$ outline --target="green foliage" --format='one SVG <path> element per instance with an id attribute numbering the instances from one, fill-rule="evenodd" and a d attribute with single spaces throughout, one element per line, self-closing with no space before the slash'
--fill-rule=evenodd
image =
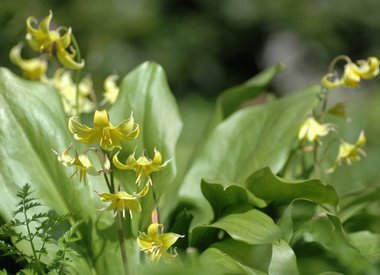
<path id="1" fill-rule="evenodd" d="M 266 200 L 273 200 L 279 202 L 292 202 L 293 200 L 300 199 L 310 200 L 320 205 L 327 204 L 331 206 L 337 206 L 339 198 L 336 192 L 332 186 L 323 184 L 320 180 L 315 179 L 303 181 L 291 181 L 282 179 L 276 176 L 267 168 L 263 168 L 252 174 L 246 181 L 247 188 L 259 197 Z"/>
<path id="2" fill-rule="evenodd" d="M 4 191 L 0 201 L 0 214 L 6 223 L 0 228 L 5 239 L 0 243 L 4 255 L 15 257 L 25 269 L 22 274 L 49 272 L 53 274 L 122 274 L 123 267 L 118 240 L 122 239 L 125 243 L 129 270 L 141 274 L 301 274 L 329 272 L 360 274 L 375 274 L 379 267 L 380 233 L 378 204 L 379 192 L 378 187 L 358 190 L 351 189 L 344 195 L 334 187 L 337 183 L 325 176 L 320 180 L 313 165 L 327 166 L 331 161 L 328 157 L 315 162 L 309 155 L 305 156 L 307 169 L 315 173 L 305 178 L 299 179 L 304 173 L 283 173 L 292 154 L 304 145 L 296 137 L 303 120 L 321 103 L 323 96 L 319 86 L 313 86 L 285 97 L 254 101 L 268 86 L 273 77 L 281 70 L 280 66 L 273 67 L 243 84 L 229 89 L 220 96 L 208 126 L 202 121 L 193 143 L 184 142 L 184 136 L 180 135 L 183 124 L 176 102 L 169 88 L 163 69 L 156 63 L 146 62 L 127 75 L 122 82 L 118 99 L 109 109 L 110 119 L 115 125 L 133 113 L 134 118 L 141 128 L 141 136 L 134 141 L 124 144 L 119 156 L 124 161 L 135 148 L 137 153 L 146 151 L 150 157 L 156 147 L 162 154 L 164 160 L 173 159 L 166 168 L 152 175 L 153 183 L 148 194 L 140 200 L 143 212 L 134 214 L 132 220 L 128 215 L 116 229 L 112 211 L 104 212 L 96 210 L 105 206 L 93 191 L 107 192 L 103 178 L 89 175 L 86 185 L 79 183 L 78 177 L 68 178 L 73 173 L 60 165 L 51 149 L 61 153 L 71 140 L 61 102 L 55 90 L 38 82 L 22 80 L 3 68 L 0 74 L 0 115 L 3 120 L 0 126 L 0 158 L 1 162 L 0 185 Z M 171 264 L 162 262 L 154 265 L 148 263 L 149 259 L 142 257 L 136 238 L 142 232 L 157 218 L 165 226 L 163 234 L 173 232 L 182 235 L 174 245 L 177 249 L 178 255 Z M 122 190 L 134 195 L 142 188 L 133 183 L 136 179 L 134 171 L 117 171 L 111 164 L 103 174 Z M 75 149 L 80 153 L 86 150 L 103 154 L 92 147 L 86 148 L 74 142 Z M 21 190 L 17 193 L 19 182 L 31 182 Z M 298 171 L 304 169 L 296 160 L 292 163 Z M 14 214 L 8 207 L 18 202 Z M 31 189 L 36 190 L 37 199 L 31 196 Z M 86 123 L 89 117 L 84 115 L 80 118 Z M 322 144 L 315 142 L 313 150 Z M 174 250 L 168 249 L 169 254 L 174 255 Z M 73 222 L 80 219 L 83 223 Z"/>
<path id="3" fill-rule="evenodd" d="M 0 250 L 3 251 L 3 256 L 10 256 L 14 257 L 16 262 L 25 262 L 29 268 L 21 270 L 18 274 L 65 274 L 67 268 L 72 262 L 71 256 L 75 255 L 79 256 L 77 252 L 72 248 L 69 245 L 80 239 L 77 233 L 79 222 L 74 223 L 62 236 L 56 237 L 56 233 L 62 230 L 61 226 L 69 220 L 69 215 L 58 216 L 50 212 L 43 212 L 41 203 L 36 198 L 32 197 L 31 185 L 27 184 L 16 194 L 20 201 L 17 204 L 17 208 L 14 212 L 14 219 L 0 227 Z M 12 243 L 6 242 L 7 239 L 12 240 Z M 30 249 L 26 249 L 28 245 Z M 55 254 L 54 258 L 51 254 Z"/>

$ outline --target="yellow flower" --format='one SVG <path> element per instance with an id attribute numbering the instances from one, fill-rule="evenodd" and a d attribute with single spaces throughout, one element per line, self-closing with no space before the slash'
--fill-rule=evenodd
<path id="1" fill-rule="evenodd" d="M 137 242 L 143 252 L 146 253 L 149 258 L 152 262 L 157 263 L 162 257 L 165 261 L 169 261 L 178 254 L 171 254 L 166 251 L 180 238 L 185 236 L 174 233 L 166 233 L 162 234 L 163 230 L 163 224 L 153 223 L 148 228 L 148 234 L 141 231 L 137 239 Z"/>
<path id="2" fill-rule="evenodd" d="M 298 135 L 298 139 L 302 140 L 306 139 L 309 141 L 319 141 L 319 137 L 326 136 L 329 132 L 329 131 L 333 129 L 331 125 L 329 124 L 321 124 L 316 121 L 313 117 L 308 117 L 303 123 L 300 128 Z"/>
<path id="3" fill-rule="evenodd" d="M 110 123 L 107 111 L 103 110 L 99 111 L 97 110 L 94 115 L 93 124 L 93 129 L 87 126 L 82 124 L 75 118 L 71 117 L 68 124 L 70 132 L 73 134 L 75 139 L 85 144 L 94 144 L 99 143 L 101 148 L 106 151 L 112 151 L 116 147 L 121 147 L 121 142 L 130 140 L 134 139 L 138 136 L 139 132 L 139 126 L 135 123 L 132 114 L 129 119 L 123 121 L 115 127 Z"/>
<path id="4" fill-rule="evenodd" d="M 94 166 L 92 164 L 89 158 L 86 154 L 82 154 L 78 155 L 76 151 L 75 153 L 75 157 L 70 156 L 69 152 L 70 152 L 72 145 L 71 143 L 64 151 L 60 156 L 56 151 L 52 151 L 57 155 L 58 161 L 62 163 L 64 166 L 68 166 L 69 167 L 73 166 L 75 167 L 75 171 L 74 172 L 70 177 L 71 179 L 75 174 L 79 174 L 80 182 L 85 182 L 87 174 L 87 173 L 91 175 L 99 175 L 101 171 L 96 170 Z"/>
<path id="5" fill-rule="evenodd" d="M 77 96 L 76 89 L 76 85 L 73 81 L 71 72 L 67 70 L 63 69 L 58 69 L 55 73 L 53 79 L 45 79 L 45 83 L 46 82 L 56 88 L 60 95 L 64 107 L 65 113 L 71 116 L 77 114 L 76 97 Z M 79 96 L 78 100 L 79 108 L 79 113 L 87 113 L 91 112 L 95 109 L 95 105 L 88 97 L 92 91 L 93 87 L 92 81 L 88 76 L 80 81 L 79 86 Z"/>
<path id="6" fill-rule="evenodd" d="M 363 149 L 362 148 L 365 144 L 366 143 L 366 139 L 365 135 L 363 131 L 362 130 L 355 144 L 351 144 L 346 142 L 341 142 L 337 158 L 335 162 L 335 165 L 326 171 L 327 173 L 331 173 L 335 171 L 336 167 L 342 165 L 343 162 L 345 162 L 349 165 L 351 165 L 352 161 L 358 161 L 362 158 L 361 157 L 366 155 Z"/>
<path id="7" fill-rule="evenodd" d="M 142 191 L 137 194 L 131 195 L 124 191 L 120 191 L 115 194 L 103 192 L 101 193 L 96 192 L 100 197 L 103 202 L 111 202 L 111 204 L 107 207 L 98 210 L 105 211 L 123 211 L 122 212 L 125 218 L 125 210 L 129 211 L 131 217 L 132 219 L 133 213 L 139 213 L 142 209 L 138 198 L 145 196 L 148 190 L 147 185 Z M 117 212 L 115 212 L 116 216 Z"/>
<path id="8" fill-rule="evenodd" d="M 360 148 L 364 146 L 366 142 L 366 138 L 363 131 L 362 130 L 355 144 L 351 144 L 346 142 L 343 142 L 340 144 L 338 156 L 336 161 L 340 166 L 342 162 L 345 162 L 350 165 L 352 161 L 359 160 L 360 160 L 362 156 L 366 156 L 365 155 L 364 149 Z"/>
<path id="9" fill-rule="evenodd" d="M 136 160 L 134 155 L 136 153 L 131 154 L 127 159 L 125 164 L 121 163 L 118 158 L 118 154 L 119 152 L 114 155 L 113 160 L 114 165 L 119 169 L 124 170 L 134 170 L 137 176 L 136 183 L 140 184 L 142 176 L 146 177 L 148 179 L 147 183 L 152 185 L 151 173 L 158 171 L 165 167 L 171 160 L 165 161 L 167 162 L 162 163 L 162 155 L 158 150 L 154 149 L 154 155 L 153 159 L 147 158 L 144 154 Z"/>
<path id="10" fill-rule="evenodd" d="M 39 80 L 44 77 L 45 74 L 47 70 L 47 61 L 41 57 L 37 58 L 29 59 L 23 59 L 21 56 L 21 50 L 24 44 L 20 43 L 19 44 L 13 47 L 10 52 L 10 58 L 11 62 L 20 67 L 23 73 L 23 76 L 28 79 L 35 80 Z"/>
<path id="11" fill-rule="evenodd" d="M 357 74 L 357 68 L 358 68 L 354 63 L 350 62 L 344 66 L 344 72 L 342 78 L 342 82 L 344 86 L 352 87 L 356 87 L 358 86 L 361 79 L 359 74 Z"/>
<path id="12" fill-rule="evenodd" d="M 117 81 L 118 77 L 117 75 L 110 75 L 105 79 L 103 84 L 105 92 L 103 93 L 104 99 L 103 104 L 109 102 L 107 103 L 113 104 L 116 100 L 118 96 L 119 92 L 119 88 L 116 84 L 116 79 Z"/>
<path id="13" fill-rule="evenodd" d="M 331 73 L 328 73 L 323 77 L 321 82 L 323 87 L 330 89 L 332 89 L 340 87 L 343 85 L 343 81 L 341 79 L 337 78 L 335 74 Z"/>
<path id="14" fill-rule="evenodd" d="M 26 25 L 27 33 L 26 38 L 30 46 L 35 50 L 39 52 L 46 52 L 52 54 L 56 48 L 57 57 L 61 64 L 67 68 L 76 70 L 84 67 L 84 59 L 77 63 L 74 59 L 77 53 L 72 49 L 68 50 L 71 43 L 72 30 L 69 27 L 63 35 L 60 35 L 60 30 L 64 29 L 61 27 L 56 30 L 51 30 L 50 25 L 53 15 L 51 11 L 49 11 L 49 15 L 42 20 L 37 28 L 32 25 L 37 23 L 36 17 L 28 17 L 26 21 Z"/>
<path id="15" fill-rule="evenodd" d="M 354 70 L 357 75 L 364 79 L 369 79 L 373 78 L 379 74 L 379 60 L 375 57 L 370 57 L 366 60 L 358 60 L 356 63 L 359 65 L 354 67 Z"/>
<path id="16" fill-rule="evenodd" d="M 357 87 L 362 79 L 369 79 L 373 78 L 379 74 L 379 60 L 375 57 L 370 57 L 366 60 L 359 60 L 354 64 L 349 57 L 345 56 L 338 56 L 331 64 L 335 65 L 337 61 L 342 60 L 346 61 L 343 74 L 341 78 L 338 78 L 335 74 L 331 72 L 334 66 L 330 69 L 330 73 L 326 74 L 321 81 L 323 86 L 329 89 L 346 86 L 347 87 Z"/>

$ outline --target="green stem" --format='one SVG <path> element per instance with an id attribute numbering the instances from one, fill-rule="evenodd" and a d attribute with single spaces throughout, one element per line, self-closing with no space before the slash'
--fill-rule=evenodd
<path id="1" fill-rule="evenodd" d="M 122 258 L 124 271 L 125 275 L 128 275 L 129 273 L 128 266 L 128 262 L 126 249 L 124 235 L 123 224 L 123 220 L 122 213 L 119 211 L 117 211 L 117 214 L 115 218 L 116 222 L 117 230 L 119 241 L 120 248 L 121 252 L 121 256 Z"/>
<path id="2" fill-rule="evenodd" d="M 110 163 L 110 191 L 111 193 L 115 193 L 116 191 L 114 180 L 114 172 L 113 174 L 114 167 L 112 161 L 113 156 L 111 152 L 108 153 L 104 156 L 107 157 Z"/>
<path id="3" fill-rule="evenodd" d="M 75 71 L 76 94 L 75 102 L 76 112 L 78 116 L 80 112 L 79 107 L 79 88 L 81 71 L 82 69 Z M 81 54 L 78 42 L 73 34 L 71 34 L 72 43 L 74 47 L 76 54 L 76 60 L 77 62 L 81 62 Z"/>
<path id="4" fill-rule="evenodd" d="M 117 210 L 115 218 L 116 226 L 118 237 L 123 265 L 125 275 L 129 275 L 128 265 L 128 261 L 126 248 L 124 235 L 123 222 L 123 217 L 121 212 Z M 114 169 L 112 161 L 112 153 L 110 152 L 104 152 L 104 157 L 109 159 L 110 163 L 110 170 L 111 170 L 109 174 L 110 178 L 110 180 L 109 181 L 105 173 L 104 174 L 110 193 L 115 194 L 116 192 L 113 169 Z"/>
<path id="5" fill-rule="evenodd" d="M 62 274 L 64 265 L 63 266 L 63 261 L 60 263 L 59 272 L 58 274 Z M 66 246 L 62 253 L 62 260 L 64 260 L 66 252 Z"/>
<path id="6" fill-rule="evenodd" d="M 314 173 L 316 178 L 320 178 L 320 166 L 319 168 L 320 162 L 320 144 L 318 140 L 315 140 L 314 143 L 313 157 L 314 165 Z M 328 100 L 329 91 L 326 89 L 322 87 L 322 96 L 323 96 L 322 100 L 322 104 L 321 111 L 319 117 L 319 123 L 323 124 L 324 118 L 327 112 Z M 333 60 L 332 65 L 336 65 L 334 64 L 339 60 L 343 58 L 345 59 L 347 57 L 343 56 L 339 56 Z M 314 116 L 317 117 L 315 110 L 314 112 Z"/>
<path id="7" fill-rule="evenodd" d="M 153 186 L 151 187 L 152 189 L 153 198 L 155 205 L 155 210 L 157 214 L 157 223 L 160 223 L 160 217 L 158 203 L 158 199 L 155 191 Z"/>
<path id="8" fill-rule="evenodd" d="M 321 112 L 319 120 L 320 123 L 323 123 L 325 114 L 326 114 L 327 108 L 328 99 L 329 91 L 323 88 L 322 88 L 323 90 L 322 91 L 323 95 L 322 104 Z"/>
<path id="9" fill-rule="evenodd" d="M 319 143 L 316 139 L 316 141 L 314 141 L 314 153 L 313 151 L 314 169 L 315 177 L 318 178 L 319 178 L 320 174 L 319 163 Z"/>
<path id="10" fill-rule="evenodd" d="M 36 250 L 34 246 L 33 239 L 29 225 L 29 221 L 27 217 L 25 202 L 24 200 L 23 205 L 23 212 L 26 224 L 28 235 L 28 240 L 30 244 L 33 254 L 37 267 L 39 274 L 44 274 L 44 272 L 38 257 L 37 256 Z"/>
<path id="11" fill-rule="evenodd" d="M 333 72 L 334 68 L 338 61 L 343 60 L 347 62 L 348 63 L 352 63 L 351 59 L 348 56 L 344 55 L 340 55 L 336 57 L 331 61 L 331 62 L 329 66 L 328 72 L 331 73 Z"/>

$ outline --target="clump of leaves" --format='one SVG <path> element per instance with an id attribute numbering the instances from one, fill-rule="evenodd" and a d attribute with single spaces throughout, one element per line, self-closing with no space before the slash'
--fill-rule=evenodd
<path id="1" fill-rule="evenodd" d="M 14 212 L 14 217 L 10 222 L 5 224 L 0 227 L 0 249 L 3 253 L 3 256 L 9 256 L 15 259 L 16 262 L 25 267 L 16 274 L 66 274 L 66 268 L 72 263 L 71 256 L 77 254 L 76 250 L 70 245 L 79 240 L 78 229 L 80 222 L 74 222 L 67 231 L 63 231 L 63 227 L 67 225 L 70 215 L 58 215 L 50 211 L 44 211 L 43 206 L 36 198 L 32 197 L 33 192 L 29 184 L 25 184 L 17 194 L 19 201 L 17 204 L 17 208 Z M 3 270 L 3 274 L 8 274 Z"/>

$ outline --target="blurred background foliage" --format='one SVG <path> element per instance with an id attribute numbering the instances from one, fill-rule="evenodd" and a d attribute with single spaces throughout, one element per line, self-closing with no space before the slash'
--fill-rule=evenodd
<path id="1" fill-rule="evenodd" d="M 380 10 L 380 2 L 375 0 L 353 1 L 333 1 L 325 0 L 313 1 L 291 0 L 282 1 L 246 0 L 177 0 L 112 0 L 108 1 L 100 0 L 63 1 L 53 0 L 2 0 L 0 12 L 0 47 L 1 48 L 0 64 L 10 67 L 8 55 L 10 48 L 25 37 L 25 19 L 32 14 L 39 19 L 45 17 L 50 9 L 54 11 L 54 19 L 61 25 L 72 26 L 87 64 L 85 71 L 92 74 L 97 90 L 102 89 L 101 85 L 104 78 L 111 73 L 117 73 L 122 76 L 142 62 L 148 60 L 154 60 L 161 64 L 166 71 L 173 91 L 179 97 L 195 92 L 212 98 L 228 87 L 241 83 L 259 71 L 279 62 L 286 64 L 288 68 L 275 84 L 275 91 L 279 93 L 301 88 L 319 81 L 320 77 L 325 71 L 330 60 L 336 55 L 347 54 L 356 60 L 371 55 L 380 56 L 380 39 L 378 32 L 380 25 L 380 18 L 373 15 L 373 11 Z"/>

